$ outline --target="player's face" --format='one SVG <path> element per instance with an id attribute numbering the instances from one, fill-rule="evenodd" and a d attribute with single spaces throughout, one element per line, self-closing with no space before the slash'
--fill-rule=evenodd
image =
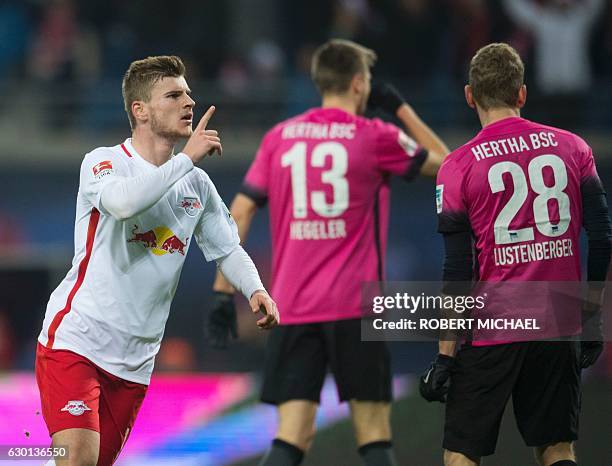
<path id="1" fill-rule="evenodd" d="M 170 139 L 188 138 L 192 133 L 193 109 L 195 103 L 193 99 L 189 96 L 190 90 L 186 82 L 185 77 L 166 77 L 161 79 L 155 83 L 151 91 L 151 98 L 147 105 L 149 109 L 150 124 L 152 132 L 160 136 Z"/>

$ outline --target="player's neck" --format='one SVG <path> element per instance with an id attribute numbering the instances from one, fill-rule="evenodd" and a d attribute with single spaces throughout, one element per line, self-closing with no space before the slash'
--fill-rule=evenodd
<path id="1" fill-rule="evenodd" d="M 481 124 L 483 128 L 498 121 L 511 117 L 520 117 L 520 110 L 517 108 L 498 108 L 485 111 L 478 108 L 478 114 Z"/>
<path id="2" fill-rule="evenodd" d="M 357 112 L 357 105 L 350 97 L 346 96 L 333 95 L 323 96 L 321 107 L 324 108 L 335 108 L 340 109 L 348 113 L 355 115 Z"/>
<path id="3" fill-rule="evenodd" d="M 153 134 L 145 128 L 138 127 L 132 132 L 132 144 L 137 153 L 144 159 L 154 165 L 159 166 L 167 162 L 173 154 L 175 142 Z"/>

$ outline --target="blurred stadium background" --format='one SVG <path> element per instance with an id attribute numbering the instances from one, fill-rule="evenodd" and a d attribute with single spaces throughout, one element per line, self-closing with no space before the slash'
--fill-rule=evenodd
<path id="1" fill-rule="evenodd" d="M 564 26 L 543 31 L 527 17 L 511 13 L 523 0 L 198 0 L 150 1 L 94 0 L 0 0 L 0 445 L 44 445 L 48 443 L 32 371 L 35 343 L 49 294 L 66 272 L 72 256 L 75 201 L 81 157 L 93 147 L 116 144 L 130 135 L 120 93 L 121 77 L 131 61 L 148 55 L 178 54 L 188 63 L 188 79 L 200 113 L 211 103 L 218 107 L 211 126 L 222 132 L 224 156 L 203 163 L 227 203 L 231 201 L 264 132 L 277 121 L 319 104 L 308 74 L 310 52 L 329 37 L 347 37 L 375 49 L 380 57 L 373 76 L 391 80 L 421 115 L 454 149 L 479 131 L 478 119 L 462 100 L 467 64 L 476 49 L 492 41 L 509 41 L 526 59 L 529 100 L 523 116 L 578 132 L 593 146 L 601 175 L 609 190 L 612 184 L 612 7 L 608 0 L 525 0 L 548 9 L 563 8 Z M 241 299 L 240 338 L 228 351 L 210 350 L 203 339 L 203 326 L 214 270 L 195 247 L 187 258 L 148 395 L 119 465 L 254 465 L 267 446 L 275 428 L 274 410 L 256 403 L 265 336 L 256 329 Z M 390 280 L 437 280 L 441 270 L 441 241 L 436 233 L 432 180 L 420 180 L 412 184 L 394 183 L 387 270 Z M 415 375 L 425 368 L 435 348 L 429 344 L 392 344 L 397 399 L 393 420 L 400 464 L 439 465 L 443 408 L 421 402 L 415 393 Z M 585 375 L 580 465 L 612 465 L 612 350 Z M 320 432 L 305 465 L 359 465 L 345 407 L 338 407 L 333 386 L 327 383 L 319 420 Z M 531 453 L 522 444 L 512 420 L 506 418 L 496 456 L 484 464 L 506 466 L 532 464 Z M 269 284 L 270 256 L 266 214 L 258 215 L 246 246 Z"/>

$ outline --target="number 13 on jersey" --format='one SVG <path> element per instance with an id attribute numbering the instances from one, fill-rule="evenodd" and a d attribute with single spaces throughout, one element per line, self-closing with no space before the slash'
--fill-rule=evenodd
<path id="1" fill-rule="evenodd" d="M 331 157 L 331 168 L 322 172 L 321 177 L 322 182 L 331 185 L 333 191 L 331 204 L 326 201 L 325 192 L 320 190 L 312 190 L 308 197 L 307 176 L 307 142 L 298 142 L 293 145 L 290 150 L 284 153 L 281 158 L 281 166 L 291 168 L 291 179 L 293 202 L 293 217 L 298 219 L 307 217 L 308 205 L 309 200 L 313 211 L 323 217 L 338 217 L 347 210 L 349 202 L 349 184 L 345 176 L 348 168 L 348 154 L 346 148 L 340 143 L 332 141 L 320 143 L 314 146 L 311 153 L 310 162 L 311 167 L 320 168 L 324 167 L 327 157 Z"/>

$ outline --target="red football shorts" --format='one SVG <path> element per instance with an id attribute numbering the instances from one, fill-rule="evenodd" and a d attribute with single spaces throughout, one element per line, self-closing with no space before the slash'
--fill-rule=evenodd
<path id="1" fill-rule="evenodd" d="M 84 428 L 100 432 L 100 450 L 98 466 L 112 465 L 129 435 L 147 390 L 147 386 L 122 379 L 107 372 L 97 366 L 86 358 L 68 350 L 51 350 L 38 343 L 37 348 L 35 369 L 37 382 L 41 397 L 42 413 L 50 435 L 69 428 Z"/>

